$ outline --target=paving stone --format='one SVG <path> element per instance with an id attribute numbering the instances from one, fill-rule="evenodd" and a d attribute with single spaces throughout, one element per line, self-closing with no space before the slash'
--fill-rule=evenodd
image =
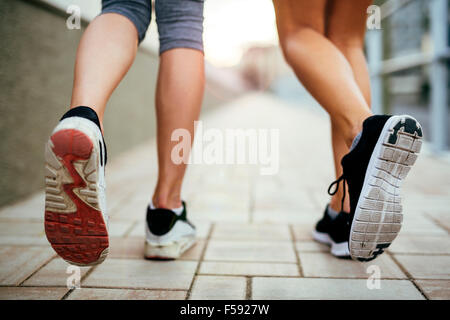
<path id="1" fill-rule="evenodd" d="M 201 265 L 199 274 L 231 275 L 260 276 L 299 276 L 299 269 L 297 264 L 279 263 L 242 262 L 212 262 L 204 261 Z"/>
<path id="2" fill-rule="evenodd" d="M 58 257 L 52 260 L 23 283 L 24 286 L 51 286 L 53 287 L 62 286 L 66 287 L 67 285 L 68 278 L 79 274 L 81 279 L 91 267 L 81 267 L 73 266 Z M 75 269 L 79 268 L 79 272 Z"/>
<path id="3" fill-rule="evenodd" d="M 313 210 L 309 208 L 287 208 L 271 210 L 272 209 L 261 209 L 255 208 L 253 215 L 254 223 L 273 223 L 277 224 L 284 223 L 305 224 L 313 225 L 317 222 L 317 218 L 313 215 L 307 214 Z"/>
<path id="4" fill-rule="evenodd" d="M 194 282 L 190 297 L 193 300 L 238 300 L 245 299 L 246 291 L 246 278 L 242 277 L 233 277 L 203 276 L 197 276 Z"/>
<path id="5" fill-rule="evenodd" d="M 23 236 L 19 234 L 13 235 L 0 235 L 0 246 L 49 246 L 49 243 L 45 235 L 39 236 L 27 236 L 25 235 Z"/>
<path id="6" fill-rule="evenodd" d="M 287 225 L 277 225 L 255 224 L 241 224 L 221 223 L 215 225 L 211 238 L 215 240 L 267 240 L 265 241 L 274 240 L 290 240 L 291 238 L 289 229 Z"/>
<path id="7" fill-rule="evenodd" d="M 320 243 L 316 241 L 299 241 L 297 242 L 296 243 L 296 247 L 297 251 L 302 252 L 324 252 L 329 253 L 330 251 L 330 246 Z"/>
<path id="8" fill-rule="evenodd" d="M 415 279 L 450 279 L 450 256 L 434 256 L 412 255 L 395 255 L 395 257 L 404 267 Z"/>
<path id="9" fill-rule="evenodd" d="M 300 188 L 296 185 L 292 184 L 285 186 L 281 186 L 277 183 L 266 184 L 258 184 L 255 186 L 254 199 L 254 206 L 255 210 L 277 210 L 288 209 L 297 212 L 301 212 L 304 210 L 315 210 L 315 203 L 311 199 L 304 191 L 304 189 Z"/>
<path id="10" fill-rule="evenodd" d="M 6 236 L 10 235 L 17 236 L 17 235 L 24 236 L 40 237 L 45 236 L 44 225 L 42 222 L 23 221 L 17 222 L 19 221 L 2 221 L 0 224 L 0 236 Z"/>
<path id="11" fill-rule="evenodd" d="M 405 213 L 402 227 L 400 232 L 404 235 L 415 235 L 422 236 L 422 235 L 449 236 L 446 230 L 440 227 L 434 222 L 430 219 L 424 216 L 420 215 L 416 215 L 412 216 Z"/>
<path id="12" fill-rule="evenodd" d="M 364 278 L 366 279 L 374 273 L 370 268 L 374 266 L 378 267 L 382 279 L 406 279 L 406 276 L 390 257 L 386 254 L 382 255 L 375 260 L 367 263 L 362 263 L 358 261 L 354 261 L 349 259 L 339 259 L 328 253 L 323 253 L 317 252 L 313 253 L 301 252 L 299 256 L 304 276 L 309 277 L 336 278 Z"/>
<path id="13" fill-rule="evenodd" d="M 436 300 L 450 300 L 450 280 L 417 280 L 416 283 L 427 296 L 429 299 Z"/>
<path id="14" fill-rule="evenodd" d="M 368 289 L 367 280 L 363 279 L 323 279 L 301 278 L 262 278 L 256 277 L 252 279 L 252 299 L 259 300 L 270 300 L 285 299 L 289 300 L 296 299 L 331 299 L 374 300 L 394 299 L 399 300 L 422 300 L 424 298 L 411 282 L 407 280 L 380 280 L 380 289 Z"/>
<path id="15" fill-rule="evenodd" d="M 5 246 L 0 248 L 0 285 L 18 285 L 44 264 L 52 258 L 55 254 L 51 247 L 21 247 Z"/>
<path id="16" fill-rule="evenodd" d="M 432 211 L 431 212 L 427 210 L 427 216 L 437 221 L 437 223 L 447 230 L 449 233 L 450 231 L 450 217 L 449 213 L 450 209 L 450 205 L 445 207 L 447 208 L 446 209 L 440 212 L 435 210 L 435 207 L 432 207 Z"/>
<path id="17" fill-rule="evenodd" d="M 133 194 L 119 205 L 116 207 L 114 212 L 112 213 L 113 219 L 133 221 L 145 221 L 147 207 L 150 199 L 151 198 L 150 194 Z"/>
<path id="18" fill-rule="evenodd" d="M 135 224 L 131 231 L 128 235 L 128 237 L 140 237 L 141 239 L 145 239 L 145 232 L 146 224 L 145 220 L 141 220 Z"/>
<path id="19" fill-rule="evenodd" d="M 191 207 L 189 215 L 194 222 L 194 224 L 200 222 L 209 222 L 218 223 L 229 222 L 244 223 L 248 223 L 250 220 L 249 210 L 241 208 L 237 209 L 219 207 L 215 208 L 211 207 L 201 207 L 193 208 Z"/>
<path id="20" fill-rule="evenodd" d="M 389 248 L 390 251 L 394 253 L 419 254 L 450 254 L 450 237 L 446 236 L 416 236 L 406 235 L 400 234 L 391 245 Z"/>
<path id="21" fill-rule="evenodd" d="M 68 288 L 62 288 L 40 287 L 0 287 L 0 300 L 58 300 L 62 299 L 64 295 L 68 292 Z"/>
<path id="22" fill-rule="evenodd" d="M 24 219 L 38 221 L 43 221 L 44 217 L 44 211 L 45 197 L 44 192 L 39 192 L 32 195 L 28 198 L 24 200 L 10 206 L 5 207 L 0 210 L 0 217 L 3 218 L 20 219 Z"/>
<path id="23" fill-rule="evenodd" d="M 67 300 L 184 300 L 186 295 L 186 291 L 178 291 L 173 290 L 169 291 L 165 290 L 144 290 L 122 289 L 113 289 L 91 288 L 82 288 L 74 290 L 69 296 Z"/>
<path id="24" fill-rule="evenodd" d="M 246 261 L 253 262 L 251 261 L 272 262 L 296 262 L 296 256 L 291 242 L 283 241 L 277 241 L 265 242 L 261 241 L 257 242 L 251 241 L 228 241 L 210 240 L 205 255 L 205 260 L 226 261 Z"/>
<path id="25" fill-rule="evenodd" d="M 201 256 L 206 244 L 206 240 L 196 240 L 198 241 L 179 258 L 181 260 L 200 260 Z"/>
<path id="26" fill-rule="evenodd" d="M 85 279 L 82 283 L 82 287 L 97 287 L 120 288 L 134 288 L 157 289 L 177 289 L 186 290 L 189 288 L 197 266 L 197 262 L 189 261 L 155 261 L 123 259 L 107 259 L 90 274 Z"/>
<path id="27" fill-rule="evenodd" d="M 110 238 L 110 251 L 108 257 L 110 258 L 133 259 L 144 259 L 144 246 L 145 240 L 140 237 L 128 237 L 126 238 Z M 199 260 L 204 247 L 206 242 L 203 240 L 197 240 L 196 244 L 185 252 L 178 260 Z"/>
<path id="28" fill-rule="evenodd" d="M 315 224 L 317 222 L 310 222 L 308 223 L 301 223 L 299 224 L 295 223 L 292 227 L 293 234 L 295 241 L 313 241 L 312 232 L 314 230 Z"/>
<path id="29" fill-rule="evenodd" d="M 120 237 L 124 236 L 134 223 L 133 221 L 117 220 L 116 221 L 113 217 L 109 223 L 108 233 L 110 237 Z"/>
<path id="30" fill-rule="evenodd" d="M 207 238 L 208 235 L 211 227 L 211 223 L 206 221 L 202 221 L 192 220 L 192 223 L 195 225 L 196 229 L 196 237 L 199 239 L 203 239 Z M 143 221 L 140 221 L 135 225 L 131 231 L 128 236 L 131 237 L 140 237 L 144 238 L 145 236 L 145 232 L 146 224 L 145 220 L 141 220 Z M 191 220 L 191 216 L 189 215 L 189 219 Z"/>
<path id="31" fill-rule="evenodd" d="M 123 238 L 112 237 L 110 240 L 110 250 L 107 258 L 137 259 L 143 259 L 144 255 L 144 245 L 145 241 L 143 237 L 129 237 Z"/>

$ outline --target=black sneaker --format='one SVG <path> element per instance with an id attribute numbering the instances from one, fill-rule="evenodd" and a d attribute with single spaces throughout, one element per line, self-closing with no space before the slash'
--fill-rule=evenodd
<path id="1" fill-rule="evenodd" d="M 186 206 L 183 200 L 183 209 L 182 213 L 178 215 L 174 211 L 167 209 L 152 209 L 148 205 L 146 220 L 146 239 L 144 256 L 148 259 L 177 259 L 187 250 L 195 244 L 196 231 L 194 226 L 187 218 Z"/>
<path id="2" fill-rule="evenodd" d="M 334 219 L 329 216 L 328 211 L 328 204 L 321 220 L 319 220 L 313 232 L 313 238 L 317 241 L 331 246 L 331 253 L 335 256 L 341 258 L 346 258 L 350 257 L 348 246 L 348 242 L 350 230 L 350 215 L 342 210 Z"/>
<path id="3" fill-rule="evenodd" d="M 106 163 L 106 148 L 96 112 L 88 107 L 81 106 L 72 109 L 67 112 L 56 127 L 46 145 L 45 152 L 45 230 L 47 238 L 53 248 L 63 259 L 72 264 L 83 266 L 88 266 L 101 263 L 107 256 L 109 247 L 108 232 L 108 218 L 106 210 L 105 185 L 104 171 Z"/>
<path id="4" fill-rule="evenodd" d="M 369 261 L 382 254 L 396 237 L 400 230 L 403 217 L 400 194 L 401 182 L 407 175 L 416 160 L 422 144 L 422 130 L 420 124 L 413 118 L 407 115 L 395 116 L 378 115 L 365 119 L 359 139 L 349 153 L 342 158 L 343 175 L 330 185 L 330 189 L 336 184 L 336 191 L 341 181 L 347 182 L 349 187 L 351 224 L 349 239 L 349 249 L 352 258 L 361 261 Z M 344 182 L 344 199 L 346 191 Z"/>

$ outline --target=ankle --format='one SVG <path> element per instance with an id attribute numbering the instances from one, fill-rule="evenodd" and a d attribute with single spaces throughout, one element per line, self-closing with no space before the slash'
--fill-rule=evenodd
<path id="1" fill-rule="evenodd" d="M 369 117 L 373 115 L 369 112 L 361 114 L 357 117 L 353 117 L 352 119 L 347 118 L 345 122 L 346 122 L 346 125 L 345 125 L 343 130 L 342 130 L 344 137 L 346 145 L 350 148 L 356 136 L 362 131 L 363 127 L 363 122 Z"/>
<path id="2" fill-rule="evenodd" d="M 348 195 L 347 195 L 345 200 L 344 201 L 344 205 L 342 209 L 342 198 L 343 194 L 341 192 L 337 192 L 339 193 L 337 194 L 331 198 L 329 205 L 331 208 L 332 209 L 338 212 L 344 211 L 346 212 L 350 212 L 350 205 L 348 197 Z"/>
<path id="3" fill-rule="evenodd" d="M 172 194 L 155 191 L 155 193 L 152 198 L 153 206 L 156 208 L 174 209 L 182 206 L 182 203 L 180 193 L 174 193 Z"/>

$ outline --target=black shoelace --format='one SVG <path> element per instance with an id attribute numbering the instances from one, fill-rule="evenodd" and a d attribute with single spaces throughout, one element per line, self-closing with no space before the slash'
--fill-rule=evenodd
<path id="1" fill-rule="evenodd" d="M 328 193 L 330 196 L 334 196 L 337 192 L 339 189 L 340 182 L 343 181 L 343 196 L 341 202 L 341 211 L 344 211 L 344 203 L 346 195 L 346 188 L 347 180 L 344 175 L 343 173 L 338 179 L 331 183 L 328 189 Z M 331 190 L 335 184 L 336 186 L 333 192 Z"/>

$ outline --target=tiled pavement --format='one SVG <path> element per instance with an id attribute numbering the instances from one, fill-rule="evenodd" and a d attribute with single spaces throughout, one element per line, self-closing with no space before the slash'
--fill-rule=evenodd
<path id="1" fill-rule="evenodd" d="M 326 247 L 312 241 L 310 233 L 315 222 L 321 215 L 328 198 L 326 191 L 332 177 L 329 125 L 325 116 L 310 109 L 289 105 L 269 95 L 255 94 L 241 98 L 210 113 L 204 119 L 203 128 L 280 128 L 280 169 L 277 175 L 261 176 L 256 165 L 194 165 L 189 168 L 183 193 L 188 205 L 190 217 L 198 227 L 198 244 L 177 261 L 147 261 L 142 258 L 145 208 L 156 179 L 155 142 L 151 141 L 113 160 L 107 168 L 108 200 L 111 218 L 111 250 L 108 259 L 97 267 L 81 268 L 81 289 L 67 290 L 67 263 L 56 257 L 46 241 L 43 229 L 43 194 L 39 193 L 20 203 L 0 210 L 0 299 L 282 299 L 450 299 L 450 166 L 447 160 L 437 159 L 424 153 L 404 184 L 404 223 L 402 232 L 386 254 L 369 264 L 332 258 Z M 368 289 L 369 265 L 378 265 L 381 276 L 380 289 Z"/>

